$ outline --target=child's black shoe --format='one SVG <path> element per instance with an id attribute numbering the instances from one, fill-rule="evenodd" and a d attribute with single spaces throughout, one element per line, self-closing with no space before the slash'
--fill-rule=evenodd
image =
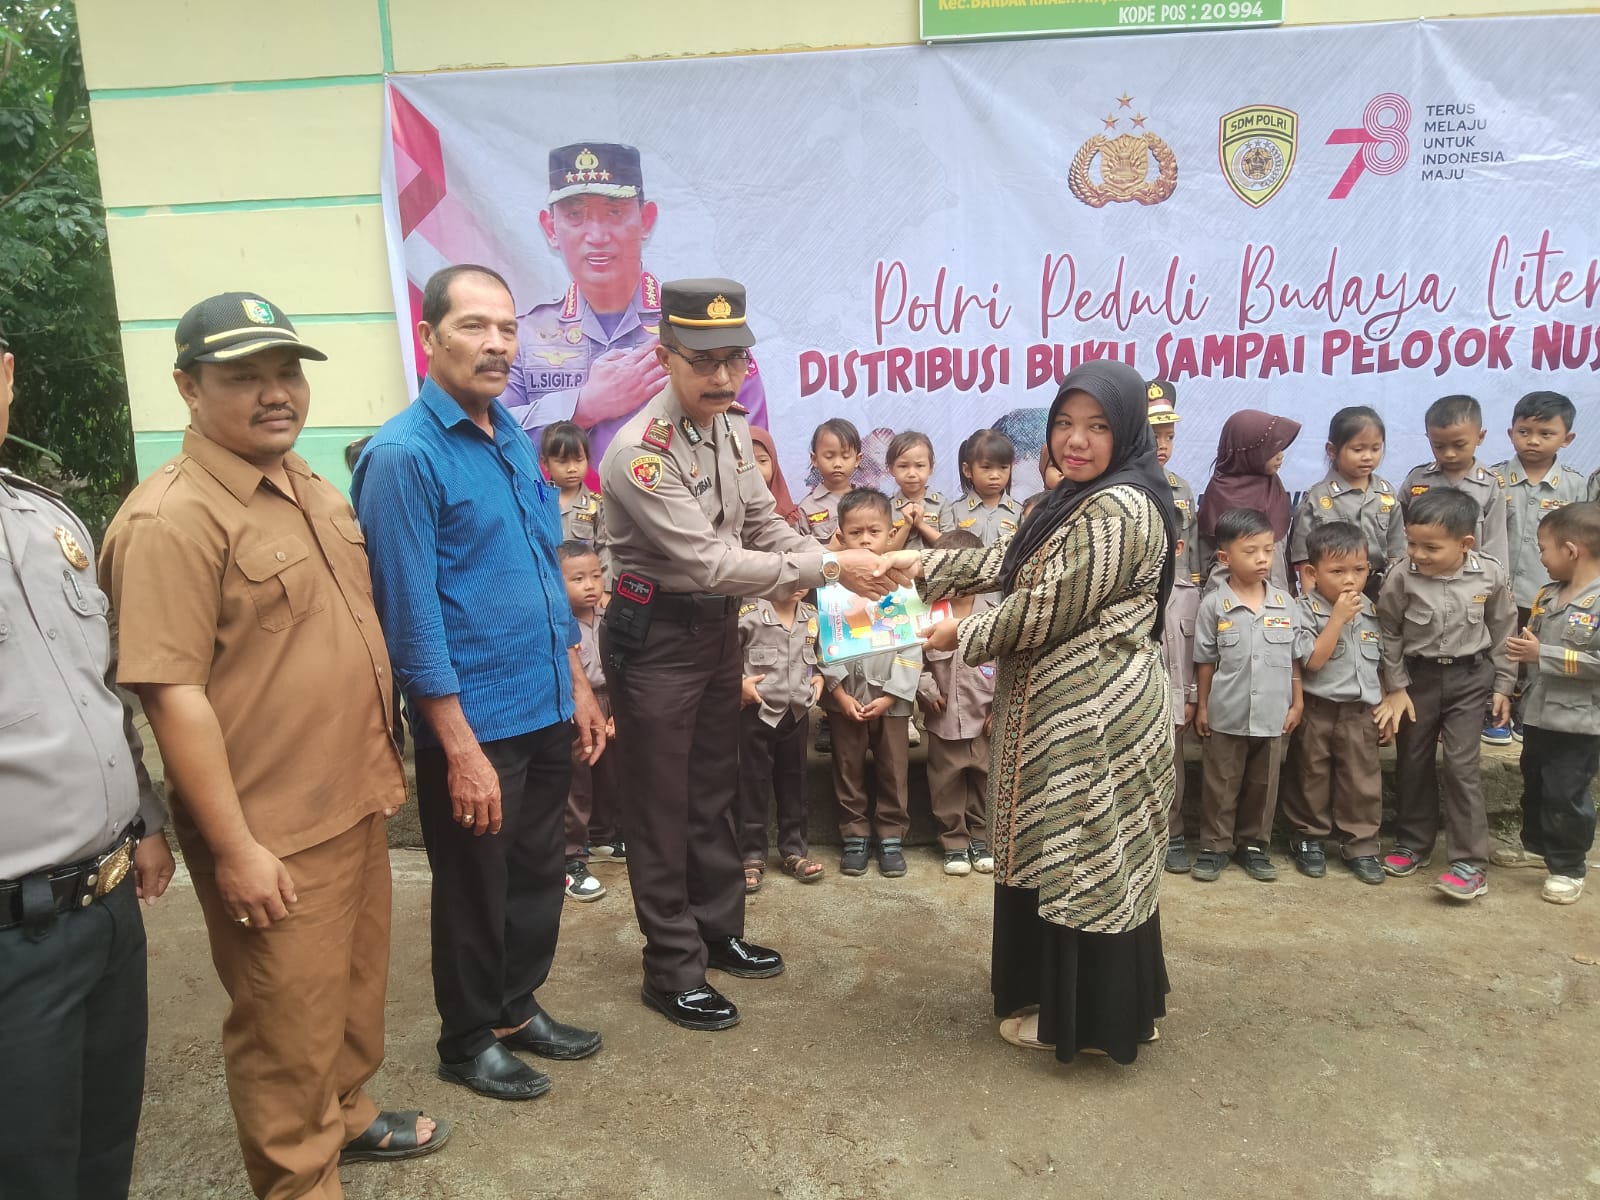
<path id="1" fill-rule="evenodd" d="M 840 861 L 840 874 L 850 876 L 865 875 L 869 859 L 868 848 L 868 839 L 864 837 L 845 837 L 843 841 L 843 850 Z"/>
<path id="2" fill-rule="evenodd" d="M 880 874 L 885 877 L 896 878 L 904 876 L 907 872 L 906 860 L 903 855 L 901 838 L 886 838 L 879 842 L 879 862 Z"/>
<path id="3" fill-rule="evenodd" d="M 1165 859 L 1164 868 L 1167 872 L 1177 874 L 1190 873 L 1192 863 L 1184 837 L 1174 837 L 1169 839 Z"/>
<path id="4" fill-rule="evenodd" d="M 1326 871 L 1326 860 L 1322 842 L 1318 839 L 1299 839 L 1291 843 L 1292 856 L 1297 870 L 1302 874 L 1311 878 L 1324 878 Z"/>

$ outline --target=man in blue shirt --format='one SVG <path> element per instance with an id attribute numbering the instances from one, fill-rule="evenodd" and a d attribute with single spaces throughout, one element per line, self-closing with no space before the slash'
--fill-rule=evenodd
<path id="1" fill-rule="evenodd" d="M 578 752 L 591 764 L 605 747 L 604 720 L 575 656 L 578 637 L 555 552 L 560 539 L 559 494 L 541 478 L 527 438 L 498 402 L 517 348 L 516 317 L 510 290 L 496 272 L 475 265 L 437 271 L 426 286 L 419 333 L 430 367 L 416 403 L 386 423 L 366 447 L 353 476 L 353 495 L 368 542 L 376 604 L 415 736 L 419 811 L 432 873 L 432 956 L 435 996 L 441 1019 L 439 1076 L 497 1099 L 530 1099 L 549 1089 L 550 1080 L 508 1052 L 520 1048 L 555 1060 L 584 1058 L 599 1049 L 601 1035 L 554 1022 L 533 997 L 549 973 L 556 946 L 564 886 L 563 821 L 576 725 Z"/>

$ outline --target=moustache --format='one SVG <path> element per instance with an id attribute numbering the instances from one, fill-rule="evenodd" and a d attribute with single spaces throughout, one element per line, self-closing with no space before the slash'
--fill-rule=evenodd
<path id="1" fill-rule="evenodd" d="M 716 391 L 704 393 L 703 397 L 705 400 L 714 401 L 732 400 L 736 398 L 737 392 L 730 389 L 724 389 Z"/>
<path id="2" fill-rule="evenodd" d="M 509 360 L 500 355 L 489 355 L 479 360 L 475 366 L 475 373 L 481 373 L 493 369 L 504 371 L 509 371 Z"/>
<path id="3" fill-rule="evenodd" d="M 253 423 L 263 423 L 285 417 L 292 419 L 298 419 L 298 413 L 294 409 L 286 407 L 279 407 L 259 414 L 253 418 Z"/>

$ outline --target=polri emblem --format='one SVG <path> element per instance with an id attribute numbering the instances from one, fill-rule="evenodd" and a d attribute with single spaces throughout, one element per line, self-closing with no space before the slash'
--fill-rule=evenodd
<path id="1" fill-rule="evenodd" d="M 1284 187 L 1294 164 L 1297 144 L 1298 114 L 1285 108 L 1263 104 L 1243 107 L 1223 115 L 1219 123 L 1219 156 L 1224 175 L 1234 193 L 1253 208 L 1261 208 Z"/>
<path id="2" fill-rule="evenodd" d="M 1136 111 L 1131 117 L 1120 118 L 1113 113 L 1102 119 L 1106 132 L 1094 135 L 1078 149 L 1069 167 L 1068 184 L 1074 196 L 1090 207 L 1101 208 L 1108 204 L 1135 201 L 1148 207 L 1163 202 L 1173 194 L 1178 178 L 1178 163 L 1173 150 L 1162 138 L 1144 129 L 1147 117 Z M 1108 137 L 1123 119 L 1128 121 L 1131 131 Z M 1093 179 L 1091 169 L 1097 157 L 1100 161 L 1100 181 Z M 1132 97 L 1125 95 L 1117 99 L 1120 107 L 1131 107 Z M 1157 173 L 1150 174 L 1153 159 Z"/>
<path id="3" fill-rule="evenodd" d="M 662 471 L 662 459 L 657 455 L 642 455 L 632 459 L 630 463 L 630 474 L 637 485 L 648 492 L 653 492 L 660 482 Z"/>
<path id="4" fill-rule="evenodd" d="M 84 571 L 89 565 L 89 556 L 73 534 L 63 526 L 55 526 L 54 535 L 65 557 L 74 568 Z"/>

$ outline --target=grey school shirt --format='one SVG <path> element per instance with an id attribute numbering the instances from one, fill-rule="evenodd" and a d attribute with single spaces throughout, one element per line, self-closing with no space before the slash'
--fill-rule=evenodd
<path id="1" fill-rule="evenodd" d="M 1015 533 L 1021 521 L 1022 505 L 1008 494 L 1003 494 L 993 508 L 986 506 L 976 494 L 969 493 L 951 501 L 940 511 L 937 526 L 942 533 L 961 528 L 976 534 L 986 548 L 1002 537 Z"/>
<path id="2" fill-rule="evenodd" d="M 1375 573 L 1382 573 L 1387 566 L 1405 557 L 1404 523 L 1396 489 L 1385 480 L 1373 476 L 1365 490 L 1353 488 L 1335 472 L 1329 472 L 1324 478 L 1305 492 L 1293 518 L 1288 548 L 1289 562 L 1296 564 L 1308 561 L 1307 537 L 1318 525 L 1339 521 L 1351 523 L 1361 528 L 1366 536 L 1370 566 Z"/>
<path id="3" fill-rule="evenodd" d="M 1295 607 L 1287 592 L 1268 583 L 1266 598 L 1259 613 L 1240 602 L 1225 573 L 1218 572 L 1216 589 L 1203 596 L 1196 621 L 1194 658 L 1197 664 L 1216 664 L 1207 702 L 1207 717 L 1211 730 L 1236 736 L 1281 737 L 1293 696 Z"/>
<path id="4" fill-rule="evenodd" d="M 1304 693 L 1335 702 L 1358 702 L 1375 706 L 1381 698 L 1380 670 L 1382 651 L 1382 636 L 1375 604 L 1363 596 L 1361 609 L 1342 629 L 1332 655 L 1319 670 L 1302 667 L 1302 688 Z M 1333 604 L 1314 592 L 1297 599 L 1298 619 L 1296 657 L 1303 665 L 1310 658 L 1316 640 L 1327 626 L 1332 616 Z"/>
<path id="5" fill-rule="evenodd" d="M 1408 473 L 1400 489 L 1403 503 L 1423 494 L 1434 487 L 1447 487 L 1462 491 L 1473 498 L 1478 507 L 1478 519 L 1474 533 L 1477 550 L 1503 564 L 1508 563 L 1508 542 L 1506 500 L 1504 486 L 1499 476 L 1475 461 L 1462 478 L 1454 481 L 1448 479 L 1436 462 L 1420 464 Z"/>
<path id="6" fill-rule="evenodd" d="M 937 529 L 946 502 L 942 494 L 934 491 L 926 491 L 921 502 L 925 522 Z M 907 523 L 902 511 L 911 502 L 898 490 L 891 499 L 894 515 L 893 527 L 897 530 Z M 919 550 L 927 548 L 922 536 L 913 529 L 908 534 L 905 548 Z"/>
<path id="7" fill-rule="evenodd" d="M 0 879 L 11 880 L 84 860 L 110 848 L 136 816 L 143 816 L 147 834 L 162 829 L 166 818 L 142 762 L 142 741 L 134 728 L 131 713 L 113 686 L 114 668 L 107 617 L 110 604 L 98 581 L 93 545 L 85 528 L 58 495 L 0 469 L 0 799 L 4 809 L 5 837 L 0 840 Z"/>
<path id="8" fill-rule="evenodd" d="M 946 741 L 968 740 L 982 736 L 984 724 L 992 712 L 997 666 L 992 660 L 975 666 L 968 664 L 959 652 L 923 649 L 924 666 L 919 685 L 919 696 L 925 700 L 943 698 L 946 707 L 939 713 L 925 712 L 924 725 L 929 733 Z M 973 614 L 994 607 L 993 594 L 980 594 L 973 597 Z"/>
<path id="9" fill-rule="evenodd" d="M 826 681 L 823 700 L 824 707 L 837 711 L 837 704 L 830 693 L 839 684 L 860 704 L 865 705 L 885 695 L 893 696 L 894 700 L 886 716 L 909 717 L 916 696 L 923 665 L 921 648 L 914 646 L 891 650 L 821 667 Z"/>
<path id="10" fill-rule="evenodd" d="M 1197 693 L 1194 666 L 1195 630 L 1201 595 L 1199 587 L 1180 572 L 1180 568 L 1166 606 L 1161 651 L 1163 662 L 1169 675 L 1170 695 L 1175 725 L 1183 723 L 1184 705 L 1196 703 Z"/>
<path id="11" fill-rule="evenodd" d="M 1559 600 L 1561 584 L 1549 583 L 1537 593 L 1528 625 L 1540 642 L 1540 656 L 1523 701 L 1523 722 L 1539 729 L 1589 735 L 1600 735 L 1600 578 L 1574 590 L 1572 601 L 1564 604 Z"/>
<path id="12" fill-rule="evenodd" d="M 1537 536 L 1538 525 L 1546 513 L 1586 498 L 1587 486 L 1580 472 L 1557 461 L 1540 481 L 1531 481 L 1519 460 L 1512 458 L 1489 469 L 1503 480 L 1506 499 L 1510 573 L 1514 597 L 1519 608 L 1529 609 L 1549 577 L 1540 560 Z"/>
<path id="13" fill-rule="evenodd" d="M 761 698 L 760 719 L 775 728 L 789 711 L 802 721 L 812 705 L 812 680 L 817 670 L 816 646 L 818 630 L 816 608 L 804 602 L 798 605 L 792 626 L 784 626 L 771 602 L 765 599 L 756 599 L 743 604 L 738 615 L 738 631 L 743 654 L 743 675 L 765 677 L 756 687 Z"/>
<path id="14" fill-rule="evenodd" d="M 1505 567 L 1490 557 L 1469 550 L 1460 569 L 1447 576 L 1426 576 L 1410 563 L 1389 573 L 1380 589 L 1377 610 L 1383 638 L 1382 677 L 1385 691 L 1410 687 L 1411 678 L 1405 660 L 1409 657 L 1438 658 L 1490 653 L 1495 667 L 1494 692 L 1510 695 L 1515 688 L 1517 671 L 1505 656 L 1505 642 L 1515 629 L 1517 613 Z"/>
<path id="15" fill-rule="evenodd" d="M 1179 520 L 1178 536 L 1184 541 L 1184 548 L 1176 563 L 1177 572 L 1196 584 L 1201 582 L 1203 572 L 1197 528 L 1197 501 L 1191 484 L 1171 470 L 1165 472 Z"/>
<path id="16" fill-rule="evenodd" d="M 571 503 L 563 502 L 560 509 L 563 540 L 574 540 L 592 544 L 599 540 L 599 531 L 602 525 L 603 500 L 601 496 L 585 488 L 581 488 Z"/>
<path id="17" fill-rule="evenodd" d="M 831 540 L 838 527 L 838 505 L 843 495 L 831 493 L 820 484 L 800 500 L 792 520 L 798 530 L 815 538 L 825 545 Z"/>

